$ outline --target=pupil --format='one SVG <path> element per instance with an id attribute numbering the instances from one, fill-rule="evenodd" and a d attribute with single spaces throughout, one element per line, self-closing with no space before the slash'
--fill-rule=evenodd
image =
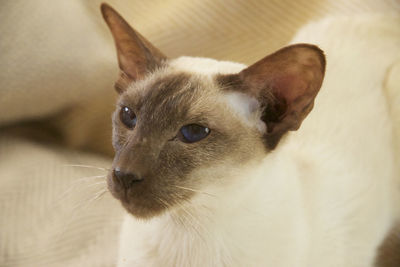
<path id="1" fill-rule="evenodd" d="M 184 142 L 191 143 L 199 141 L 204 138 L 209 134 L 210 130 L 209 128 L 194 124 L 190 124 L 192 125 L 187 125 L 182 127 L 181 129 L 181 133 L 183 137 L 182 141 Z"/>
<path id="2" fill-rule="evenodd" d="M 132 129 L 136 124 L 137 119 L 135 113 L 128 107 L 123 107 L 120 114 L 120 118 L 123 124 L 129 128 Z"/>
<path id="3" fill-rule="evenodd" d="M 134 117 L 133 111 L 132 113 L 131 110 L 129 108 L 125 107 L 124 112 L 128 115 L 130 119 L 134 119 L 135 115 Z"/>

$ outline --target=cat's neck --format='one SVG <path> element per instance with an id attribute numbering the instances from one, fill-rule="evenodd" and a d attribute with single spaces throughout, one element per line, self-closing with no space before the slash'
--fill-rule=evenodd
<path id="1" fill-rule="evenodd" d="M 254 263 L 242 263 L 257 266 L 265 255 L 260 251 L 268 251 L 273 259 L 275 254 L 279 262 L 285 261 L 277 257 L 283 252 L 296 253 L 296 258 L 301 258 L 303 247 L 296 246 L 291 240 L 297 240 L 306 244 L 309 234 L 308 224 L 305 220 L 302 197 L 302 187 L 298 185 L 298 178 L 296 174 L 297 166 L 291 159 L 286 157 L 284 161 L 277 155 L 272 154 L 255 169 L 232 179 L 241 179 L 233 184 L 225 186 L 218 191 L 210 191 L 206 189 L 190 202 L 181 205 L 153 221 L 155 227 L 163 230 L 159 232 L 160 238 L 157 242 L 161 244 L 175 240 L 171 251 L 164 251 L 166 259 L 182 249 L 182 255 L 193 255 L 200 259 L 211 259 L 216 260 L 220 263 L 225 262 L 227 266 L 240 262 L 241 258 L 253 259 Z M 212 266 L 221 265 L 204 261 L 205 266 Z M 258 249 L 253 251 L 248 249 L 253 246 Z M 289 267 L 293 259 L 287 259 Z M 231 242 L 236 239 L 239 243 Z M 249 253 L 253 255 L 249 258 Z"/>

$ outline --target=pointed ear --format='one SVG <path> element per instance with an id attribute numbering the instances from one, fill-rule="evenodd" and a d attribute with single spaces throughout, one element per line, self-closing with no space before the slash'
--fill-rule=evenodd
<path id="1" fill-rule="evenodd" d="M 314 100 L 322 84 L 325 70 L 325 57 L 322 50 L 313 45 L 307 44 L 298 44 L 286 47 L 264 58 L 237 74 L 229 75 L 222 75 L 217 78 L 219 83 L 225 88 L 242 92 L 250 95 L 259 101 L 263 110 L 263 114 L 261 119 L 265 122 L 267 129 L 265 136 L 267 147 L 271 149 L 275 148 L 282 136 L 288 131 L 298 130 L 303 120 L 313 108 Z"/>
<path id="2" fill-rule="evenodd" d="M 101 11 L 104 19 L 109 27 L 114 39 L 117 51 L 119 65 L 121 72 L 120 78 L 116 84 L 116 88 L 119 93 L 125 90 L 129 83 L 142 78 L 145 74 L 154 70 L 161 65 L 166 58 L 163 54 L 148 41 L 131 27 L 129 25 L 114 9 L 107 4 L 103 3 L 101 6 Z"/>

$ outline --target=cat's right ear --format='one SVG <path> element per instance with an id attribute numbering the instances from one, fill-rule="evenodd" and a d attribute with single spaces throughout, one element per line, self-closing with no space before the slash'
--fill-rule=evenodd
<path id="1" fill-rule="evenodd" d="M 119 67 L 121 71 L 119 79 L 116 83 L 115 87 L 118 93 L 122 93 L 128 86 L 132 82 L 142 78 L 146 74 L 154 70 L 161 65 L 163 61 L 168 58 L 156 48 L 148 41 L 136 31 L 111 7 L 107 4 L 103 3 L 101 6 L 101 11 L 104 19 L 109 27 L 114 39 L 117 51 Z"/>

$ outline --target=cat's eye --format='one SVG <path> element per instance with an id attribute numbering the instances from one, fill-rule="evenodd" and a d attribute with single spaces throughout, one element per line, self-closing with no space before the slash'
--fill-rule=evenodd
<path id="1" fill-rule="evenodd" d="M 210 132 L 210 129 L 206 127 L 200 126 L 202 125 L 192 124 L 191 124 L 183 126 L 180 130 L 180 135 L 179 133 L 178 137 L 182 142 L 189 143 L 193 143 L 201 140 L 208 136 Z"/>
<path id="2" fill-rule="evenodd" d="M 130 129 L 132 129 L 135 127 L 137 120 L 136 114 L 130 108 L 125 106 L 126 107 L 122 107 L 120 111 L 120 119 L 123 124 Z"/>

